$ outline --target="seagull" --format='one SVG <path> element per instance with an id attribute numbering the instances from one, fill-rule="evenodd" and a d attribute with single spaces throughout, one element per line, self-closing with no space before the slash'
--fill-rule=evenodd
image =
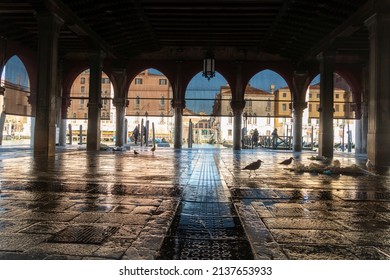
<path id="1" fill-rule="evenodd" d="M 134 152 L 135 155 L 139 154 L 135 149 Z"/>
<path id="2" fill-rule="evenodd" d="M 370 169 L 370 171 L 374 169 L 374 166 L 372 162 L 368 159 L 366 163 L 366 166 L 369 171 Z"/>
<path id="3" fill-rule="evenodd" d="M 294 159 L 295 158 L 291 157 L 290 158 L 279 163 L 279 164 L 286 165 L 287 166 L 291 164 Z"/>
<path id="4" fill-rule="evenodd" d="M 258 160 L 256 161 L 251 163 L 242 169 L 245 170 L 250 170 L 249 174 L 249 178 L 251 175 L 251 171 L 254 171 L 255 175 L 257 175 L 255 171 L 256 170 L 260 168 L 261 164 L 264 161 Z"/>
<path id="5" fill-rule="evenodd" d="M 153 153 L 156 149 L 156 146 L 154 145 L 151 150 Z"/>

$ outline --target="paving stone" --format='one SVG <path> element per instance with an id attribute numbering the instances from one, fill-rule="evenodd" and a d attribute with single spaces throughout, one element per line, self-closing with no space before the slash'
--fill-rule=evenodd
<path id="1" fill-rule="evenodd" d="M 228 252 L 229 245 L 254 254 L 237 257 L 260 259 L 369 259 L 388 260 L 390 255 L 389 233 L 390 223 L 390 174 L 377 176 L 331 176 L 291 172 L 276 164 L 291 155 L 290 151 L 245 150 L 233 153 L 228 149 L 218 150 L 214 149 L 206 150 L 199 149 L 175 151 L 167 148 L 153 155 L 145 153 L 135 161 L 128 153 L 103 153 L 89 154 L 84 151 L 64 152 L 56 155 L 55 165 L 39 162 L 29 155 L 20 158 L 2 160 L 2 177 L 0 181 L 0 259 L 133 259 L 144 260 L 161 258 L 164 241 L 174 237 L 172 231 L 176 225 L 181 225 L 176 235 L 183 237 L 183 246 L 179 247 L 183 258 L 230 258 L 235 251 Z M 102 235 L 91 244 L 74 243 L 79 241 L 78 237 L 48 242 L 68 228 L 100 228 Z M 249 177 L 247 172 L 241 170 L 246 163 L 252 162 L 256 158 L 261 158 L 265 162 L 254 176 Z M 358 163 L 363 167 L 365 160 L 344 153 L 341 161 L 343 165 Z M 312 162 L 305 158 L 312 156 L 310 152 L 302 152 L 301 161 L 307 165 Z M 231 227 L 236 225 L 242 228 L 240 235 Z M 181 213 L 181 222 L 176 222 L 175 217 Z M 106 235 L 104 229 L 116 229 Z M 21 172 L 20 165 L 25 167 Z"/>

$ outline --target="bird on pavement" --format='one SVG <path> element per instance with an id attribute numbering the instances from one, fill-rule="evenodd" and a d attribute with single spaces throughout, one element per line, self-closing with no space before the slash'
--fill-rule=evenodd
<path id="1" fill-rule="evenodd" d="M 156 146 L 154 145 L 151 150 L 153 153 L 156 149 Z"/>
<path id="2" fill-rule="evenodd" d="M 373 164 L 370 160 L 369 158 L 366 163 L 366 166 L 369 171 L 373 170 L 374 169 L 374 165 Z"/>
<path id="3" fill-rule="evenodd" d="M 295 158 L 291 157 L 290 158 L 283 161 L 278 164 L 286 165 L 287 166 L 291 164 L 294 159 Z"/>
<path id="4" fill-rule="evenodd" d="M 264 161 L 258 160 L 256 161 L 251 163 L 243 168 L 243 170 L 250 170 L 249 175 L 249 177 L 251 177 L 251 173 L 252 171 L 257 175 L 255 171 L 256 170 L 260 168 L 261 164 Z"/>
<path id="5" fill-rule="evenodd" d="M 139 154 L 135 149 L 134 152 L 135 155 Z"/>

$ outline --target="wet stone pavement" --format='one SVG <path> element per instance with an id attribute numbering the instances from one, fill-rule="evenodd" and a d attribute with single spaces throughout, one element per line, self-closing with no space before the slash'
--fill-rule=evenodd
<path id="1" fill-rule="evenodd" d="M 0 153 L 0 259 L 238 259 L 390 259 L 390 176 L 388 172 L 379 176 L 362 175 L 358 176 L 313 174 L 292 172 L 277 163 L 291 156 L 291 152 L 263 150 L 244 150 L 237 152 L 227 149 L 189 149 L 177 150 L 162 148 L 154 152 L 139 148 L 139 154 L 134 156 L 133 151 L 88 153 L 84 150 L 70 149 L 61 150 L 51 159 L 34 159 L 28 151 L 15 149 L 12 153 Z M 365 158 L 346 154 L 334 154 L 344 167 L 354 164 L 364 167 Z M 252 177 L 243 167 L 258 159 L 265 161 Z M 304 152 L 293 156 L 306 166 L 312 162 L 309 158 L 314 153 Z"/>

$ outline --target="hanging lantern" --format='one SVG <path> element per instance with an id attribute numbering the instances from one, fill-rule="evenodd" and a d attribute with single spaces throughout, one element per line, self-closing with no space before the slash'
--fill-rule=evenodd
<path id="1" fill-rule="evenodd" d="M 203 76 L 209 80 L 213 77 L 215 76 L 215 62 L 214 55 L 211 51 L 207 51 L 205 58 L 203 60 L 203 71 L 202 76 Z"/>

